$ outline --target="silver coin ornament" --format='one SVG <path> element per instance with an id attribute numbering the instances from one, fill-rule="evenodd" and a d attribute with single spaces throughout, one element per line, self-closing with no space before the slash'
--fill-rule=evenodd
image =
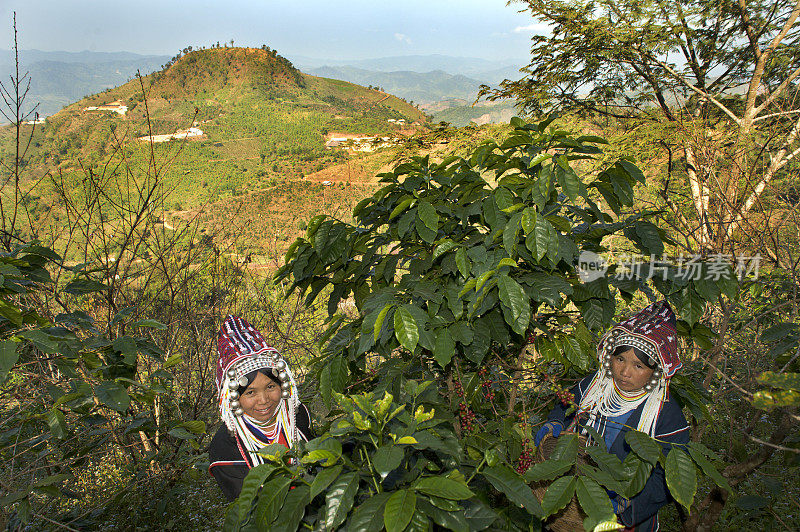
<path id="1" fill-rule="evenodd" d="M 279 370 L 283 370 L 286 368 L 286 364 L 284 360 L 279 360 L 275 363 L 275 367 Z"/>
<path id="2" fill-rule="evenodd" d="M 246 376 L 242 376 L 238 379 L 238 383 L 240 387 L 246 387 L 248 384 L 248 380 Z"/>
<path id="3" fill-rule="evenodd" d="M 287 390 L 282 390 L 281 395 L 282 398 L 289 398 L 290 396 L 290 392 Z"/>
<path id="4" fill-rule="evenodd" d="M 229 369 L 227 372 L 227 374 L 230 379 L 234 379 L 236 375 L 236 373 L 235 369 Z"/>
<path id="5" fill-rule="evenodd" d="M 234 391 L 229 392 L 229 397 L 231 400 L 235 400 L 239 398 L 239 394 L 238 391 L 234 390 Z"/>
<path id="6" fill-rule="evenodd" d="M 234 414 L 237 416 L 242 416 L 244 413 L 244 411 L 241 407 L 234 410 Z"/>
<path id="7" fill-rule="evenodd" d="M 288 378 L 288 373 L 285 371 L 281 371 L 280 373 L 279 371 L 278 377 L 279 377 L 281 381 L 286 381 Z"/>
<path id="8" fill-rule="evenodd" d="M 237 390 L 239 386 L 238 381 L 232 380 L 228 383 L 228 388 L 232 391 L 233 391 Z"/>
<path id="9" fill-rule="evenodd" d="M 237 400 L 232 400 L 230 403 L 230 405 L 232 409 L 236 409 L 240 407 L 241 406 L 239 401 Z"/>
<path id="10" fill-rule="evenodd" d="M 291 383 L 287 381 L 283 381 L 281 384 L 282 391 L 283 390 L 290 390 L 291 386 Z"/>

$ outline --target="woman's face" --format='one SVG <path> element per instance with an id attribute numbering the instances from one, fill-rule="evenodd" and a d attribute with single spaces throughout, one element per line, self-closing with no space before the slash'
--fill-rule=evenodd
<path id="1" fill-rule="evenodd" d="M 613 378 L 617 386 L 622 390 L 628 392 L 636 391 L 643 388 L 651 378 L 654 370 L 648 367 L 640 361 L 632 349 L 629 349 L 612 356 L 611 363 L 611 369 Z"/>
<path id="2" fill-rule="evenodd" d="M 280 404 L 281 399 L 281 388 L 277 383 L 262 373 L 258 372 L 254 380 L 241 395 L 239 400 L 242 408 L 246 414 L 259 421 L 264 422 L 270 421 Z"/>

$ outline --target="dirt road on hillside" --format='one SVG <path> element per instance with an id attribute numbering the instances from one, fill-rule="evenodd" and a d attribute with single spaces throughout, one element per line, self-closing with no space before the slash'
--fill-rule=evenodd
<path id="1" fill-rule="evenodd" d="M 333 183 L 341 183 L 366 184 L 379 182 L 376 175 L 380 173 L 391 171 L 395 163 L 391 162 L 381 163 L 386 160 L 381 154 L 376 154 L 370 156 L 358 158 L 339 164 L 328 167 L 320 171 L 304 176 L 304 180 L 319 182 L 329 181 Z"/>

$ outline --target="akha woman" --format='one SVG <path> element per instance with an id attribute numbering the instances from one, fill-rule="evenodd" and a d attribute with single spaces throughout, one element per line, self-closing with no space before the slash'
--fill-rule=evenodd
<path id="1" fill-rule="evenodd" d="M 682 366 L 677 353 L 676 317 L 667 303 L 663 301 L 650 305 L 637 314 L 614 327 L 601 339 L 597 352 L 602 369 L 580 381 L 572 390 L 577 412 L 567 417 L 567 406 L 558 404 L 548 416 L 549 421 L 537 432 L 534 442 L 537 446 L 549 431 L 557 438 L 565 427 L 587 433 L 582 427 L 591 426 L 602 435 L 608 451 L 623 460 L 631 451 L 624 437 L 631 428 L 645 433 L 658 440 L 666 454 L 674 444 L 688 444 L 690 430 L 681 408 L 669 393 L 670 379 Z M 663 468 L 656 465 L 641 492 L 629 499 L 615 493 L 609 492 L 615 510 L 621 523 L 636 531 L 654 531 L 658 529 L 657 511 L 670 501 Z"/>
<path id="2" fill-rule="evenodd" d="M 277 350 L 269 346 L 259 332 L 243 318 L 228 316 L 218 334 L 218 358 L 216 376 L 220 413 L 223 423 L 213 438 L 209 450 L 211 464 L 209 470 L 228 499 L 233 500 L 238 496 L 249 469 L 267 461 L 256 452 L 266 445 L 279 442 L 290 449 L 297 440 L 307 441 L 311 436 L 309 411 L 299 400 L 297 386 L 291 370 Z"/>

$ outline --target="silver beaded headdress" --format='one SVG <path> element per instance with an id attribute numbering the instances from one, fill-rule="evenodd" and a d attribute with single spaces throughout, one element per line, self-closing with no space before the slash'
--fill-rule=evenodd
<path id="1" fill-rule="evenodd" d="M 588 386 L 579 406 L 581 411 L 606 416 L 613 415 L 627 409 L 635 408 L 643 402 L 644 406 L 637 429 L 654 437 L 657 418 L 663 404 L 667 399 L 670 379 L 683 365 L 678 357 L 676 319 L 673 312 L 665 300 L 652 304 L 633 316 L 621 322 L 610 330 L 599 342 L 597 352 L 601 367 Z M 611 369 L 613 352 L 620 346 L 635 347 L 646 355 L 656 365 L 651 378 L 644 388 L 646 395 L 619 408 Z"/>
<path id="2" fill-rule="evenodd" d="M 242 419 L 244 412 L 239 401 L 238 388 L 250 385 L 247 375 L 258 370 L 267 369 L 280 380 L 282 402 L 279 408 L 279 421 L 286 425 L 284 432 L 290 446 L 299 438 L 295 417 L 299 402 L 297 386 L 290 367 L 276 349 L 268 345 L 259 332 L 244 319 L 229 315 L 221 326 L 218 337 L 218 357 L 216 379 L 221 417 L 230 432 L 243 442 L 254 462 L 261 462 L 257 458 L 257 448 L 249 449 L 257 445 L 248 434 L 249 429 Z"/>

